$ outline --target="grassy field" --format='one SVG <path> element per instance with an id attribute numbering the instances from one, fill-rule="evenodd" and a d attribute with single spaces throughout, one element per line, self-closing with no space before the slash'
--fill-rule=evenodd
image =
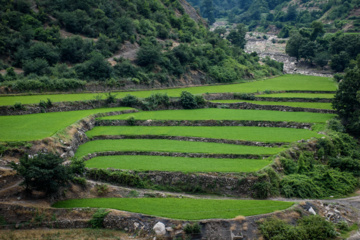
<path id="1" fill-rule="evenodd" d="M 58 202 L 53 205 L 53 207 L 62 208 L 77 208 L 81 207 L 102 208 L 116 209 L 121 210 L 138 213 L 175 219 L 193 220 L 210 219 L 230 219 L 240 215 L 244 216 L 248 216 L 268 213 L 288 208 L 294 204 L 290 202 L 251 200 L 222 200 L 200 199 L 157 198 L 140 198 L 136 199 L 130 198 L 98 198 L 96 199 L 77 199 Z"/>
<path id="2" fill-rule="evenodd" d="M 260 95 L 256 95 L 256 97 L 262 97 L 281 98 L 322 98 L 329 99 L 334 98 L 334 94 L 328 94 L 320 93 L 322 94 L 316 93 L 275 93 L 273 94 L 268 94 Z"/>
<path id="3" fill-rule="evenodd" d="M 275 154 L 285 149 L 283 148 L 275 148 L 263 147 L 247 146 L 216 143 L 196 142 L 184 141 L 149 139 L 127 139 L 123 140 L 100 140 L 88 142 L 80 146 L 76 152 L 76 156 L 80 157 L 90 153 L 113 151 L 136 151 L 169 152 L 194 153 L 230 154 L 258 154 L 262 155 L 267 154 Z"/>
<path id="4" fill-rule="evenodd" d="M 64 129 L 68 126 L 83 118 L 93 114 L 110 112 L 117 111 L 127 110 L 132 108 L 117 107 L 119 108 L 105 108 L 88 110 L 76 111 L 63 112 L 47 113 L 35 114 L 12 116 L 0 116 L 0 141 L 26 141 L 37 140 L 52 136 L 53 135 L 60 130 Z"/>
<path id="5" fill-rule="evenodd" d="M 191 172 L 256 172 L 273 162 L 267 159 L 233 159 L 201 158 L 168 157 L 160 156 L 142 156 L 138 155 L 132 156 L 122 155 L 120 156 L 111 156 L 97 157 L 86 161 L 86 167 L 91 168 L 108 169 L 106 168 L 123 169 L 141 171 L 168 171 Z"/>
<path id="6" fill-rule="evenodd" d="M 309 130 L 302 129 L 282 128 L 260 127 L 215 126 L 216 127 L 202 126 L 191 127 L 183 126 L 169 126 L 163 127 L 157 126 L 153 127 L 143 126 L 103 126 L 99 127 L 96 127 L 86 133 L 90 137 L 105 135 L 150 135 L 173 136 L 198 137 L 206 138 L 253 141 L 270 142 L 291 142 L 303 139 L 320 136 L 318 134 Z"/>
<path id="7" fill-rule="evenodd" d="M 241 100 L 214 100 L 210 102 L 219 103 L 225 103 L 223 104 L 229 103 L 233 103 L 246 102 L 261 105 L 275 105 L 284 106 L 297 107 L 306 108 L 323 109 L 327 109 L 332 110 L 332 104 L 330 103 L 307 102 L 281 102 L 261 101 Z"/>
<path id="8" fill-rule="evenodd" d="M 271 91 L 294 90 L 332 91 L 335 91 L 337 87 L 333 80 L 329 78 L 311 76 L 297 75 L 285 75 L 275 78 L 245 83 L 224 85 L 209 86 L 193 87 L 172 89 L 168 89 L 148 91 L 124 92 L 117 92 L 117 97 L 121 98 L 129 94 L 142 98 L 150 96 L 153 93 L 166 93 L 170 96 L 179 97 L 182 91 L 188 91 L 194 94 L 213 93 L 231 92 L 254 93 L 258 91 L 273 90 Z M 18 102 L 25 104 L 34 104 L 39 103 L 40 100 L 45 100 L 50 99 L 54 102 L 72 101 L 93 100 L 98 94 L 96 93 L 86 93 L 82 94 L 62 94 L 40 95 L 18 96 L 7 96 L 0 97 L 0 105 L 13 105 Z"/>
<path id="9" fill-rule="evenodd" d="M 150 119 L 155 120 L 242 120 L 265 121 L 276 121 L 299 122 L 308 122 L 310 123 L 325 122 L 335 116 L 335 114 L 326 114 L 302 112 L 284 112 L 278 111 L 256 110 L 248 110 L 226 109 L 221 109 L 209 108 L 207 109 L 182 110 L 147 111 L 129 114 L 125 114 L 116 116 L 111 116 L 100 118 L 101 119 L 122 119 L 124 120 L 132 116 L 138 120 L 146 120 Z"/>

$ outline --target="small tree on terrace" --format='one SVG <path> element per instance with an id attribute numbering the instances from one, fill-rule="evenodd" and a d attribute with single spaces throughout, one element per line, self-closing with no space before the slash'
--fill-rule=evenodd
<path id="1" fill-rule="evenodd" d="M 61 164 L 65 161 L 58 156 L 53 154 L 40 154 L 32 158 L 26 156 L 20 159 L 20 163 L 18 164 L 12 163 L 12 168 L 18 172 L 24 179 L 23 184 L 28 191 L 36 190 L 45 192 L 47 196 L 58 192 L 59 188 L 67 185 L 68 182 L 72 177 L 71 169 Z"/>

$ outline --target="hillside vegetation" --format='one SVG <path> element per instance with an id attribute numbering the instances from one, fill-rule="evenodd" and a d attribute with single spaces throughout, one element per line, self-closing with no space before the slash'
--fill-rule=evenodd
<path id="1" fill-rule="evenodd" d="M 16 91 L 59 91 L 81 89 L 90 85 L 97 87 L 121 88 L 128 85 L 133 87 L 144 85 L 148 87 L 186 84 L 193 81 L 201 83 L 214 82 L 230 82 L 242 79 L 267 76 L 281 73 L 281 65 L 268 63 L 273 66 L 260 65 L 258 56 L 246 54 L 239 46 L 233 45 L 207 30 L 206 26 L 191 19 L 178 0 L 114 1 L 89 0 L 78 2 L 66 0 L 57 1 L 43 0 L 36 1 L 24 0 L 15 1 L 3 0 L 0 5 L 0 15 L 2 20 L 0 24 L 0 69 L 6 70 L 0 77 L 1 86 L 5 92 Z"/>

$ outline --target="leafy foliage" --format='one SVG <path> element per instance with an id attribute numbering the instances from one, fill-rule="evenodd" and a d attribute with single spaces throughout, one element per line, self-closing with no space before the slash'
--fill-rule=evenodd
<path id="1" fill-rule="evenodd" d="M 70 170 L 62 164 L 64 160 L 57 156 L 52 154 L 40 154 L 30 159 L 27 155 L 21 159 L 19 164 L 12 163 L 12 168 L 18 172 L 24 179 L 23 183 L 27 190 L 36 190 L 43 191 L 47 194 L 52 194 L 57 192 L 60 187 L 66 186 L 69 180 L 71 180 L 72 175 Z"/>

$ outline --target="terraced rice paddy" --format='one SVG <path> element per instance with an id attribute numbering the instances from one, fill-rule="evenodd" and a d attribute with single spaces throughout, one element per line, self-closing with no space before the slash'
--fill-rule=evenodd
<path id="1" fill-rule="evenodd" d="M 137 155 L 122 155 L 118 156 L 96 157 L 86 161 L 86 167 L 91 168 L 107 169 L 108 168 L 142 171 L 158 171 L 181 172 L 255 172 L 270 164 L 273 160 L 265 159 L 238 159 L 216 158 L 196 158 L 174 157 L 157 156 Z"/>
<path id="2" fill-rule="evenodd" d="M 294 204 L 291 202 L 270 201 L 252 200 L 223 200 L 201 199 L 189 199 L 167 198 L 144 198 L 140 199 L 128 198 L 99 198 L 95 199 L 76 199 L 58 202 L 52 206 L 54 207 L 61 208 L 78 208 L 80 207 L 105 208 L 115 209 L 139 213 L 175 219 L 191 220 L 212 219 L 230 219 L 240 215 L 245 216 L 263 214 L 288 208 Z"/>
<path id="3" fill-rule="evenodd" d="M 151 139 L 122 139 L 120 140 L 100 140 L 88 142 L 80 146 L 76 152 L 76 156 L 81 157 L 91 153 L 115 151 L 124 151 L 147 152 L 168 152 L 191 153 L 222 154 L 241 154 L 262 155 L 275 154 L 285 149 L 283 148 L 276 148 L 248 146 L 237 145 L 216 143 L 182 141 Z"/>
<path id="4" fill-rule="evenodd" d="M 219 103 L 225 103 L 223 104 L 230 103 L 236 103 L 245 102 L 260 105 L 274 105 L 283 106 L 296 107 L 305 108 L 322 109 L 326 109 L 333 110 L 332 105 L 331 103 L 311 102 L 281 102 L 263 101 L 259 101 L 243 100 L 239 100 L 233 99 L 235 100 L 213 100 L 210 102 Z"/>
<path id="5" fill-rule="evenodd" d="M 121 120 L 125 120 L 132 116 L 137 120 L 211 120 L 236 120 L 259 121 L 299 122 L 314 123 L 322 123 L 334 117 L 336 114 L 326 114 L 303 112 L 282 112 L 278 111 L 256 110 L 248 110 L 226 109 L 220 109 L 206 108 L 208 109 L 184 110 L 176 110 L 154 111 L 150 111 L 104 117 L 99 118 L 105 120 L 113 120 L 117 119 Z"/>
<path id="6" fill-rule="evenodd" d="M 255 92 L 268 90 L 275 91 L 295 90 L 310 91 L 336 91 L 336 85 L 332 79 L 328 78 L 311 76 L 295 75 L 285 75 L 270 79 L 244 83 L 224 85 L 212 86 L 191 87 L 187 88 L 167 89 L 148 91 L 121 92 L 117 92 L 117 98 L 122 98 L 129 94 L 142 98 L 147 97 L 154 93 L 166 93 L 170 96 L 179 97 L 182 91 L 187 91 L 193 94 L 216 93 L 236 92 L 245 93 L 255 93 Z M 38 104 L 41 99 L 45 101 L 49 98 L 52 102 L 75 101 L 93 100 L 96 96 L 101 95 L 105 99 L 105 94 L 89 93 L 85 93 L 81 94 L 62 94 L 40 95 L 16 96 L 7 96 L 0 97 L 0 106 L 13 105 L 18 102 L 24 104 Z"/>
<path id="7" fill-rule="evenodd" d="M 99 113 L 103 113 L 119 111 L 130 110 L 131 108 L 120 107 L 116 108 L 106 108 L 87 110 L 78 111 L 60 112 L 49 113 L 33 114 L 13 116 L 0 116 L 0 141 L 26 141 L 39 140 L 53 135 L 57 132 L 64 129 L 70 125 L 87 116 Z"/>
<path id="8" fill-rule="evenodd" d="M 188 127 L 182 126 L 169 126 L 161 127 L 157 126 L 153 127 L 143 126 L 102 126 L 100 127 L 96 127 L 86 133 L 88 137 L 103 136 L 129 135 L 134 136 L 148 135 L 167 136 L 175 136 L 194 137 L 205 138 L 249 141 L 270 142 L 291 142 L 303 139 L 308 139 L 312 137 L 319 137 L 319 135 L 312 131 L 304 129 L 281 128 L 263 127 L 249 127 L 217 126 L 213 127 L 205 126 Z"/>
<path id="9" fill-rule="evenodd" d="M 256 97 L 261 97 L 278 98 L 317 98 L 324 99 L 322 98 L 329 99 L 334 98 L 334 94 L 316 93 L 276 93 L 272 94 L 268 94 L 260 95 L 256 95 Z"/>

